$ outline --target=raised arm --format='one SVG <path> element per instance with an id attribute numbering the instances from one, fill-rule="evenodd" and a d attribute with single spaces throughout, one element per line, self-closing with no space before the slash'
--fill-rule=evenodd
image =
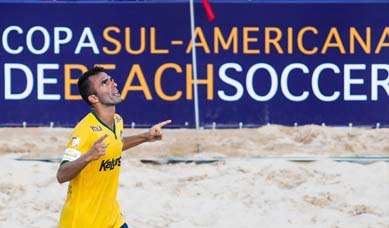
<path id="1" fill-rule="evenodd" d="M 138 145 L 145 142 L 150 142 L 163 139 L 162 138 L 162 128 L 172 122 L 171 120 L 166 120 L 155 125 L 150 128 L 149 131 L 144 133 L 132 136 L 126 137 L 124 137 L 123 144 L 123 151 Z"/>
<path id="2" fill-rule="evenodd" d="M 105 134 L 95 142 L 89 151 L 73 161 L 71 161 L 61 164 L 57 172 L 57 179 L 59 183 L 63 183 L 67 181 L 69 181 L 76 177 L 81 171 L 82 169 L 88 165 L 91 161 L 99 159 L 100 157 L 105 155 L 106 147 L 108 146 L 102 141 L 109 135 Z"/>

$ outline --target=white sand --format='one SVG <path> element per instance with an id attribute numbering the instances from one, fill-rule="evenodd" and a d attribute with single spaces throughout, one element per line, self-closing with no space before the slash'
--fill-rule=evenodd
<path id="1" fill-rule="evenodd" d="M 126 152 L 123 162 L 118 199 L 127 223 L 133 228 L 155 228 L 159 227 L 189 228 L 193 227 L 214 228 L 303 227 L 344 228 L 389 227 L 389 162 L 377 162 L 369 164 L 362 164 L 324 160 L 313 162 L 290 162 L 281 160 L 235 159 L 224 162 L 196 165 L 197 164 L 153 165 L 140 163 L 138 158 L 173 156 L 196 157 L 224 156 L 228 158 L 273 155 L 281 156 L 300 155 L 329 156 L 389 156 L 389 129 L 334 128 L 313 126 L 296 127 L 269 126 L 256 129 L 228 130 L 206 130 L 198 132 L 184 129 L 166 130 L 164 141 L 145 144 Z M 45 162 L 15 161 L 20 157 L 60 157 L 72 129 L 26 128 L 0 128 L 0 227 L 56 227 L 62 206 L 66 197 L 67 184 L 57 184 L 55 177 L 58 164 Z M 143 130 L 126 129 L 125 133 L 129 135 Z"/>

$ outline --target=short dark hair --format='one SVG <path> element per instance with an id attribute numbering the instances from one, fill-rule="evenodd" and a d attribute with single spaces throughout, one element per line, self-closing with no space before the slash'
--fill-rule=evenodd
<path id="1" fill-rule="evenodd" d="M 95 89 L 91 86 L 91 82 L 89 79 L 89 77 L 97 74 L 101 72 L 105 72 L 105 70 L 104 68 L 99 66 L 95 66 L 82 74 L 79 78 L 77 85 L 78 85 L 79 92 L 84 101 L 88 104 L 91 105 L 91 103 L 88 99 L 89 96 L 95 94 Z"/>

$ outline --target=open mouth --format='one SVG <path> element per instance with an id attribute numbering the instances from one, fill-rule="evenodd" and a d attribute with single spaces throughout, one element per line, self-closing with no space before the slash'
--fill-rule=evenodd
<path id="1" fill-rule="evenodd" d="M 120 94 L 118 90 L 114 90 L 116 91 L 113 91 L 113 95 L 115 96 L 119 96 L 120 98 Z"/>

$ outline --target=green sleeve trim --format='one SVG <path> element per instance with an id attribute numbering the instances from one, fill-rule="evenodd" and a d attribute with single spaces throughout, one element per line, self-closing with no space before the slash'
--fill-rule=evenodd
<path id="1" fill-rule="evenodd" d="M 66 163 L 70 161 L 66 160 L 63 160 L 65 161 L 61 161 L 60 166 L 61 166 Z"/>

